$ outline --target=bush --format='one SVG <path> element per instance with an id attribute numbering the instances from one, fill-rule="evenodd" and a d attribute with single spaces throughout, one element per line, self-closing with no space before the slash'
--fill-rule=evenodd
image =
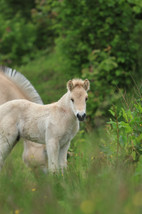
<path id="1" fill-rule="evenodd" d="M 110 110 L 111 113 L 113 117 L 114 118 L 110 120 L 109 124 L 111 125 L 111 129 L 109 130 L 109 134 L 111 137 L 114 144 L 114 141 L 116 146 L 117 144 L 117 152 L 115 151 L 117 154 L 117 157 L 121 155 L 122 156 L 126 159 L 129 160 L 134 161 L 138 161 L 140 156 L 142 153 L 142 135 L 141 130 L 142 124 L 142 120 L 141 116 L 142 112 L 142 107 L 141 105 L 142 99 L 139 99 L 134 102 L 132 109 L 128 106 L 128 108 L 121 108 L 120 110 L 115 106 L 113 106 Z"/>
<path id="2" fill-rule="evenodd" d="M 121 83 L 121 72 L 116 69 L 120 69 L 118 67 L 117 59 L 115 57 L 111 56 L 109 52 L 107 51 L 95 50 L 90 54 L 89 58 L 90 62 L 90 67 L 82 70 L 82 76 L 83 78 L 87 78 L 91 80 L 91 91 L 89 94 L 89 98 L 88 113 L 91 123 L 96 125 L 100 125 L 100 118 L 102 118 L 105 114 L 106 116 L 106 109 L 108 109 L 111 104 L 117 101 L 120 96 L 119 95 L 117 85 Z M 114 92 L 116 91 L 117 93 Z"/>
<path id="3" fill-rule="evenodd" d="M 33 8 L 31 12 L 32 16 L 32 20 L 34 24 L 36 27 L 36 33 L 37 37 L 36 41 L 36 45 L 38 49 L 46 49 L 53 48 L 54 44 L 54 41 L 58 34 L 57 33 L 55 30 L 57 19 L 56 5 L 58 1 L 59 0 L 55 0 L 41 1 L 37 0 L 35 8 Z"/>
<path id="4" fill-rule="evenodd" d="M 1 0 L 0 3 L 0 11 L 2 15 L 3 15 L 5 19 L 13 19 L 14 16 L 18 13 L 27 20 L 30 20 L 31 18 L 31 9 L 35 7 L 35 0 L 27 0 L 23 1 L 15 0 Z"/>
<path id="5" fill-rule="evenodd" d="M 60 4 L 58 15 L 59 20 L 58 31 L 60 34 L 60 43 L 62 43 L 62 47 L 66 56 L 70 59 L 71 66 L 76 66 L 76 71 L 80 72 L 83 68 L 89 65 L 88 57 L 93 50 L 98 49 L 105 49 L 109 47 L 111 48 L 111 54 L 116 57 L 121 69 L 123 66 L 123 70 L 130 71 L 132 63 L 134 62 L 134 55 L 132 54 L 134 50 L 133 44 L 131 44 L 131 39 L 130 28 L 132 33 L 136 22 L 135 18 L 131 4 L 125 1 L 114 1 L 110 0 L 108 1 L 102 0 L 98 0 L 94 2 L 87 0 L 78 1 L 72 2 L 73 1 L 63 0 Z"/>
<path id="6" fill-rule="evenodd" d="M 14 64 L 14 63 L 18 64 L 26 62 L 26 61 L 34 55 L 35 45 L 35 41 L 36 37 L 35 32 L 35 28 L 33 24 L 29 22 L 30 23 L 26 23 L 24 19 L 23 19 L 17 15 L 16 17 L 11 20 L 4 21 L 0 23 L 3 23 L 0 30 L 0 36 L 1 40 L 0 44 L 1 54 L 1 63 L 10 64 Z M 20 18 L 20 22 L 18 21 Z"/>

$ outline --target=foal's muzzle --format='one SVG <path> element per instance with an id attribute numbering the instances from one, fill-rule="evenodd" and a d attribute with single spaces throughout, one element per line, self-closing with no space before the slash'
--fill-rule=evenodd
<path id="1" fill-rule="evenodd" d="M 85 114 L 81 114 L 77 113 L 77 117 L 79 121 L 84 121 L 85 117 L 86 119 L 86 114 L 84 113 Z"/>

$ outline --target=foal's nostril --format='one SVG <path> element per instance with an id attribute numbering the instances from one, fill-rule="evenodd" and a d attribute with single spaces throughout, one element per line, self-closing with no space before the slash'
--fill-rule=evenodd
<path id="1" fill-rule="evenodd" d="M 83 121 L 85 119 L 86 115 L 85 113 L 81 115 L 78 113 L 77 114 L 77 118 L 81 121 Z"/>
<path id="2" fill-rule="evenodd" d="M 84 120 L 86 118 L 86 114 L 84 112 L 83 116 Z"/>

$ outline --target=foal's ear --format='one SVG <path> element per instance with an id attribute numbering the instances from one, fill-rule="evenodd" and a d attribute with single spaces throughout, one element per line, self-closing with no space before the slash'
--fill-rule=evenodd
<path id="1" fill-rule="evenodd" d="M 74 87 L 73 84 L 72 80 L 69 80 L 67 83 L 67 89 L 71 91 L 72 91 Z"/>
<path id="2" fill-rule="evenodd" d="M 84 82 L 83 86 L 86 91 L 88 91 L 90 88 L 90 83 L 88 79 L 85 79 Z"/>

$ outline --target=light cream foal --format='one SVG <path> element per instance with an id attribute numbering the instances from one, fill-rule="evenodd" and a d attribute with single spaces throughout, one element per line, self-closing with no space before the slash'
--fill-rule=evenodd
<path id="1" fill-rule="evenodd" d="M 8 102 L 0 106 L 0 166 L 2 167 L 5 159 L 12 149 L 19 138 L 21 137 L 28 140 L 43 144 L 46 144 L 46 148 L 48 159 L 48 167 L 49 171 L 54 172 L 67 167 L 67 152 L 70 145 L 70 142 L 79 130 L 79 121 L 83 121 L 86 116 L 86 101 L 88 97 L 87 92 L 90 86 L 89 82 L 90 81 L 86 80 L 75 79 L 68 81 L 67 86 L 68 92 L 64 95 L 63 95 L 59 101 L 51 104 L 46 105 L 42 105 L 27 101 L 28 100 L 16 100 Z"/>

